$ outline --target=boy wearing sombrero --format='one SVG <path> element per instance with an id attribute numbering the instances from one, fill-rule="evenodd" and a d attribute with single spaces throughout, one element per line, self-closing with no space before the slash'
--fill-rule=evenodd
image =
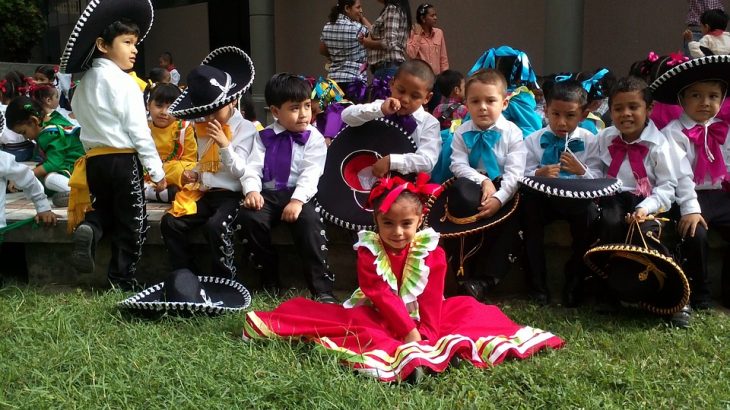
<path id="1" fill-rule="evenodd" d="M 80 272 L 92 272 L 95 268 L 94 258 L 96 245 L 104 233 L 112 234 L 112 253 L 107 275 L 111 283 L 125 290 L 136 287 L 135 273 L 146 231 L 146 210 L 143 189 L 143 176 L 146 171 L 158 190 L 166 189 L 165 174 L 148 127 L 142 94 L 132 78 L 124 72 L 133 68 L 137 54 L 136 44 L 144 38 L 151 27 L 153 19 L 153 6 L 148 0 L 130 0 L 126 1 L 100 0 L 90 2 L 77 22 L 64 51 L 60 66 L 61 72 L 74 73 L 88 70 L 76 90 L 72 104 L 73 110 L 82 129 L 80 138 L 87 153 L 77 161 L 69 184 L 71 188 L 68 211 L 68 228 L 73 231 L 74 248 L 71 257 L 72 264 Z M 90 196 L 94 198 L 93 209 Z"/>
<path id="2" fill-rule="evenodd" d="M 689 169 L 684 169 L 676 190 L 680 214 L 678 227 L 682 240 L 680 246 L 683 268 L 690 278 L 692 307 L 696 309 L 706 309 L 711 307 L 711 299 L 708 266 L 709 249 L 707 231 L 709 226 L 719 232 L 726 241 L 730 240 L 730 195 L 727 190 L 728 182 L 728 160 L 730 153 L 729 124 L 716 117 L 724 100 L 730 80 L 730 56 L 710 56 L 692 60 L 669 69 L 651 84 L 655 99 L 663 103 L 679 103 L 683 110 L 682 115 L 668 124 L 662 131 L 669 138 L 678 144 L 687 161 L 681 162 Z M 730 282 L 730 264 L 725 263 L 722 270 L 723 284 Z M 730 307 L 730 289 L 723 289 L 723 303 Z"/>

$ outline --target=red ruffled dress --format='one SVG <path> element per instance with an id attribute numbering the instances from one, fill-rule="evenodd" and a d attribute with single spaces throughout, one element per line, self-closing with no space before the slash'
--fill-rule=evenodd
<path id="1" fill-rule="evenodd" d="M 444 371 L 455 354 L 479 368 L 497 364 L 508 357 L 525 358 L 546 347 L 559 348 L 564 344 L 563 340 L 549 332 L 534 328 L 515 324 L 495 306 L 482 304 L 470 297 L 463 296 L 443 299 L 446 265 L 445 253 L 438 245 L 439 234 L 429 228 L 418 233 L 408 248 L 395 252 L 385 249 L 376 232 L 365 231 L 359 232 L 359 242 L 354 246 L 358 253 L 358 279 L 361 286 L 342 306 L 319 303 L 302 297 L 289 300 L 270 312 L 249 312 L 242 332 L 245 340 L 257 338 L 302 338 L 338 355 L 354 369 L 383 381 L 404 380 L 417 366 L 424 366 L 436 372 Z M 424 340 L 419 342 L 403 343 L 403 337 L 416 327 Z"/>

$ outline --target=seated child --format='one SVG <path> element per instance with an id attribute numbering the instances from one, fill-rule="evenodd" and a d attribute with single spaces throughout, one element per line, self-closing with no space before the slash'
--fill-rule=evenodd
<path id="1" fill-rule="evenodd" d="M 371 103 L 348 106 L 342 113 L 342 121 L 351 126 L 358 126 L 375 119 L 384 117 L 398 124 L 411 136 L 417 147 L 416 153 L 386 155 L 373 165 L 373 174 L 378 177 L 385 177 L 389 172 L 394 171 L 404 174 L 423 172 L 430 173 L 437 162 L 441 148 L 441 139 L 439 133 L 439 122 L 423 108 L 424 104 L 430 100 L 435 79 L 433 72 L 428 64 L 421 60 L 409 60 L 400 65 L 391 84 L 391 97 L 384 100 L 376 100 Z"/>
<path id="2" fill-rule="evenodd" d="M 161 53 L 158 60 L 159 64 L 159 67 L 164 69 L 169 72 L 170 82 L 175 85 L 179 85 L 180 77 L 180 73 L 176 68 L 173 62 L 173 55 L 168 51 L 164 51 L 166 52 Z"/>
<path id="3" fill-rule="evenodd" d="M 465 99 L 471 119 L 462 124 L 456 131 L 452 142 L 451 169 L 455 177 L 467 179 L 481 186 L 482 195 L 479 217 L 491 217 L 505 204 L 512 199 L 517 191 L 520 178 L 524 175 L 526 152 L 522 132 L 515 124 L 505 119 L 501 112 L 508 106 L 507 93 L 507 83 L 504 77 L 499 71 L 492 69 L 482 69 L 469 76 L 466 82 Z M 465 276 L 471 280 L 464 283 L 465 291 L 479 299 L 505 276 L 509 268 L 509 255 L 512 244 L 512 235 L 516 233 L 515 224 L 500 224 L 484 232 L 482 251 L 487 253 L 490 263 L 489 276 L 482 268 L 477 274 L 472 267 L 465 266 Z M 500 189 L 496 189 L 493 180 L 501 179 Z M 452 265 L 455 272 L 458 266 Z M 460 263 L 459 258 L 452 259 Z"/>
<path id="4" fill-rule="evenodd" d="M 588 113 L 587 93 L 578 81 L 569 80 L 555 83 L 544 88 L 548 126 L 528 136 L 524 141 L 527 151 L 525 175 L 556 178 L 597 178 L 602 172 L 597 141 L 590 131 L 578 126 Z M 572 254 L 565 266 L 565 282 L 562 302 L 569 307 L 577 306 L 581 294 L 580 287 L 588 272 L 582 258 L 592 242 L 590 227 L 598 212 L 596 204 L 589 200 L 568 200 L 551 197 L 528 190 L 523 190 L 521 205 L 523 236 L 525 244 L 528 276 L 530 280 L 530 295 L 538 304 L 546 304 L 550 301 L 545 278 L 547 272 L 544 245 L 544 228 L 547 223 L 559 219 L 568 220 L 572 240 Z"/>
<path id="5" fill-rule="evenodd" d="M 145 196 L 147 200 L 163 202 L 172 202 L 177 192 L 184 185 L 182 181 L 183 171 L 192 170 L 197 164 L 198 149 L 193 126 L 189 121 L 179 120 L 172 116 L 168 111 L 171 104 L 180 96 L 181 92 L 177 86 L 167 83 L 160 83 L 151 88 L 148 104 L 148 111 L 151 119 L 148 123 L 158 152 L 163 163 L 168 187 L 159 193 L 151 183 L 145 183 Z"/>
<path id="6" fill-rule="evenodd" d="M 34 159 L 35 144 L 27 140 L 21 135 L 13 131 L 8 127 L 4 127 L 4 130 L 0 134 L 0 149 L 13 155 L 18 162 L 30 161 Z M 9 71 L 0 82 L 0 114 L 5 113 L 8 104 L 15 98 L 24 94 L 27 84 L 22 74 L 16 71 Z M 8 185 L 9 190 L 13 192 L 12 181 Z"/>
<path id="7" fill-rule="evenodd" d="M 171 83 L 171 77 L 170 72 L 163 68 L 159 67 L 154 67 L 156 68 L 151 69 L 149 73 L 148 79 L 152 84 L 165 83 Z"/>
<path id="8" fill-rule="evenodd" d="M 35 84 L 30 87 L 29 96 L 39 103 L 43 110 L 46 122 L 65 127 L 78 126 L 78 122 L 70 111 L 64 109 L 59 106 L 59 91 L 54 87 L 47 84 Z"/>
<path id="9" fill-rule="evenodd" d="M 439 236 L 432 228 L 421 230 L 425 201 L 434 188 L 405 181 L 397 177 L 383 180 L 371 190 L 369 202 L 374 210 L 377 232 L 361 231 L 356 245 L 358 282 L 360 286 L 343 305 L 327 305 L 301 298 L 289 300 L 270 312 L 251 312 L 247 314 L 242 338 L 285 338 L 316 343 L 361 373 L 383 382 L 404 380 L 418 382 L 424 373 L 423 368 L 439 373 L 464 360 L 479 368 L 491 367 L 510 357 L 523 359 L 544 348 L 560 348 L 564 342 L 558 337 L 548 332 L 514 323 L 495 306 L 484 305 L 469 297 L 443 298 L 447 263 L 444 250 L 438 246 Z"/>
<path id="10" fill-rule="evenodd" d="M 183 171 L 180 182 L 183 189 L 177 193 L 171 209 L 161 220 L 161 230 L 173 270 L 187 268 L 196 273 L 202 273 L 195 264 L 196 256 L 190 241 L 190 233 L 193 228 L 201 226 L 211 253 L 211 270 L 205 274 L 235 279 L 237 272 L 234 250 L 234 236 L 239 227 L 236 223 L 242 198 L 241 183 L 256 133 L 254 125 L 245 119 L 236 108 L 238 98 L 248 89 L 253 80 L 253 64 L 243 51 L 234 47 L 223 47 L 211 52 L 201 65 L 193 69 L 187 78 L 188 88 L 169 108 L 170 115 L 180 119 L 199 119 L 195 129 L 198 140 L 198 165 L 193 169 Z"/>
<path id="11" fill-rule="evenodd" d="M 243 231 L 244 242 L 250 251 L 265 288 L 280 289 L 278 274 L 278 259 L 271 242 L 271 228 L 282 221 L 287 223 L 304 262 L 307 283 L 314 298 L 327 303 L 338 303 L 332 292 L 334 280 L 327 263 L 327 240 L 322 220 L 311 200 L 317 192 L 318 181 L 323 172 L 327 150 L 322 134 L 311 123 L 311 89 L 307 81 L 298 76 L 281 73 L 273 76 L 267 83 L 265 89 L 265 98 L 272 114 L 277 120 L 256 137 L 247 168 L 242 181 L 245 197 L 244 206 L 239 216 Z"/>
<path id="12" fill-rule="evenodd" d="M 313 88 L 312 97 L 312 112 L 314 123 L 317 128 L 324 137 L 328 147 L 337 135 L 346 125 L 342 120 L 342 111 L 352 103 L 344 98 L 344 92 L 334 80 L 321 78 L 311 82 Z"/>
<path id="13" fill-rule="evenodd" d="M 699 41 L 692 41 L 692 33 L 688 28 L 683 34 L 684 39 L 687 43 L 689 53 L 692 58 L 702 57 L 708 55 L 725 55 L 730 54 L 730 33 L 726 32 L 729 16 L 721 9 L 711 9 L 703 12 L 700 18 L 701 29 L 703 36 Z"/>
<path id="14" fill-rule="evenodd" d="M 64 207 L 68 205 L 68 198 L 70 191 L 69 180 L 74 168 L 75 161 L 85 154 L 84 148 L 79 138 L 79 127 L 73 127 L 58 114 L 55 118 L 47 113 L 36 100 L 22 96 L 11 101 L 6 112 L 7 126 L 23 136 L 30 141 L 35 141 L 44 154 L 45 160 L 33 169 L 33 173 L 43 184 L 46 189 L 53 193 L 52 200 L 55 206 Z M 51 89 L 56 92 L 55 88 Z"/>
<path id="15" fill-rule="evenodd" d="M 437 76 L 435 85 L 439 90 L 441 94 L 445 97 L 445 101 L 440 104 L 434 109 L 433 114 L 439 121 L 441 130 L 450 129 L 454 120 L 463 120 L 469 112 L 464 104 L 464 90 L 465 82 L 463 74 L 455 70 L 448 69 Z"/>

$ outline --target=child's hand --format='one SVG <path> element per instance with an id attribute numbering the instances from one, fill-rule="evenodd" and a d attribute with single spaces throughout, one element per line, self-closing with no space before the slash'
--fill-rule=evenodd
<path id="1" fill-rule="evenodd" d="M 48 211 L 40 212 L 36 215 L 34 219 L 36 223 L 41 223 L 47 226 L 54 226 L 57 224 L 57 220 L 58 216 L 51 211 L 49 209 Z"/>
<path id="2" fill-rule="evenodd" d="M 641 223 L 645 221 L 648 214 L 647 210 L 644 208 L 636 208 L 633 214 L 627 214 L 627 222 L 630 223 L 634 221 Z"/>
<path id="3" fill-rule="evenodd" d="M 496 192 L 496 188 L 493 183 L 490 179 L 486 179 L 482 181 L 481 186 L 482 196 L 480 201 L 481 205 L 485 205 L 486 201 L 490 197 Z"/>
<path id="4" fill-rule="evenodd" d="M 539 168 L 535 171 L 535 175 L 541 177 L 558 178 L 561 166 L 562 165 L 556 164 L 552 165 L 545 165 Z"/>
<path id="5" fill-rule="evenodd" d="M 683 37 L 686 42 L 692 41 L 693 37 L 691 30 L 687 29 L 683 32 Z"/>
<path id="6" fill-rule="evenodd" d="M 706 222 L 700 213 L 694 213 L 682 216 L 679 222 L 678 227 L 679 232 L 682 238 L 688 237 L 694 237 L 697 225 L 702 225 L 707 231 L 708 227 Z"/>
<path id="7" fill-rule="evenodd" d="M 166 189 L 167 189 L 167 183 L 166 178 L 163 178 L 162 180 L 156 183 L 152 182 L 155 184 L 154 190 L 155 189 L 156 192 L 160 192 Z"/>
<path id="8" fill-rule="evenodd" d="M 373 175 L 379 178 L 386 177 L 390 169 L 390 158 L 388 154 L 374 163 L 372 167 L 372 171 Z"/>
<path id="9" fill-rule="evenodd" d="M 6 188 L 8 192 L 12 193 L 19 192 L 14 182 L 15 181 L 8 181 Z"/>
<path id="10" fill-rule="evenodd" d="M 226 136 L 221 125 L 216 119 L 207 123 L 206 129 L 208 136 L 216 142 L 220 148 L 226 148 L 229 144 L 228 138 Z"/>
<path id="11" fill-rule="evenodd" d="M 286 222 L 292 223 L 296 221 L 301 212 L 303 204 L 300 200 L 295 199 L 291 199 L 287 205 L 283 210 L 281 219 Z"/>
<path id="12" fill-rule="evenodd" d="M 579 176 L 584 175 L 585 173 L 585 169 L 581 162 L 570 152 L 562 152 L 560 159 L 560 168 L 563 170 Z"/>
<path id="13" fill-rule="evenodd" d="M 404 338 L 404 343 L 417 342 L 422 340 L 420 333 L 419 333 L 417 328 L 415 328 L 409 332 Z"/>
<path id="14" fill-rule="evenodd" d="M 495 197 L 489 197 L 483 205 L 478 208 L 480 212 L 477 216 L 478 219 L 490 217 L 495 214 L 501 208 L 502 204 L 500 200 Z"/>
<path id="15" fill-rule="evenodd" d="M 392 97 L 388 97 L 383 103 L 381 107 L 381 110 L 384 116 L 392 115 L 398 112 L 401 107 L 401 102 L 397 99 Z"/>
<path id="16" fill-rule="evenodd" d="M 264 204 L 264 200 L 260 193 L 261 192 L 253 191 L 247 194 L 244 200 L 244 207 L 255 210 L 260 210 Z"/>
<path id="17" fill-rule="evenodd" d="M 182 174 L 181 178 L 181 182 L 184 186 L 185 185 L 198 182 L 199 178 L 199 174 L 197 172 L 190 170 L 185 170 Z"/>

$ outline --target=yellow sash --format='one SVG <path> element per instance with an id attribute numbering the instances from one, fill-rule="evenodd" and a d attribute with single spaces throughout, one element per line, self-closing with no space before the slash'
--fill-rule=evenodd
<path id="1" fill-rule="evenodd" d="M 126 153 L 136 153 L 136 149 L 130 148 L 98 147 L 92 149 L 76 160 L 73 171 L 69 181 L 69 185 L 71 189 L 70 193 L 67 213 L 68 217 L 67 232 L 72 233 L 77 226 L 84 220 L 86 212 L 92 210 L 90 192 L 88 186 L 86 170 L 86 160 L 91 157 L 103 155 Z"/>

